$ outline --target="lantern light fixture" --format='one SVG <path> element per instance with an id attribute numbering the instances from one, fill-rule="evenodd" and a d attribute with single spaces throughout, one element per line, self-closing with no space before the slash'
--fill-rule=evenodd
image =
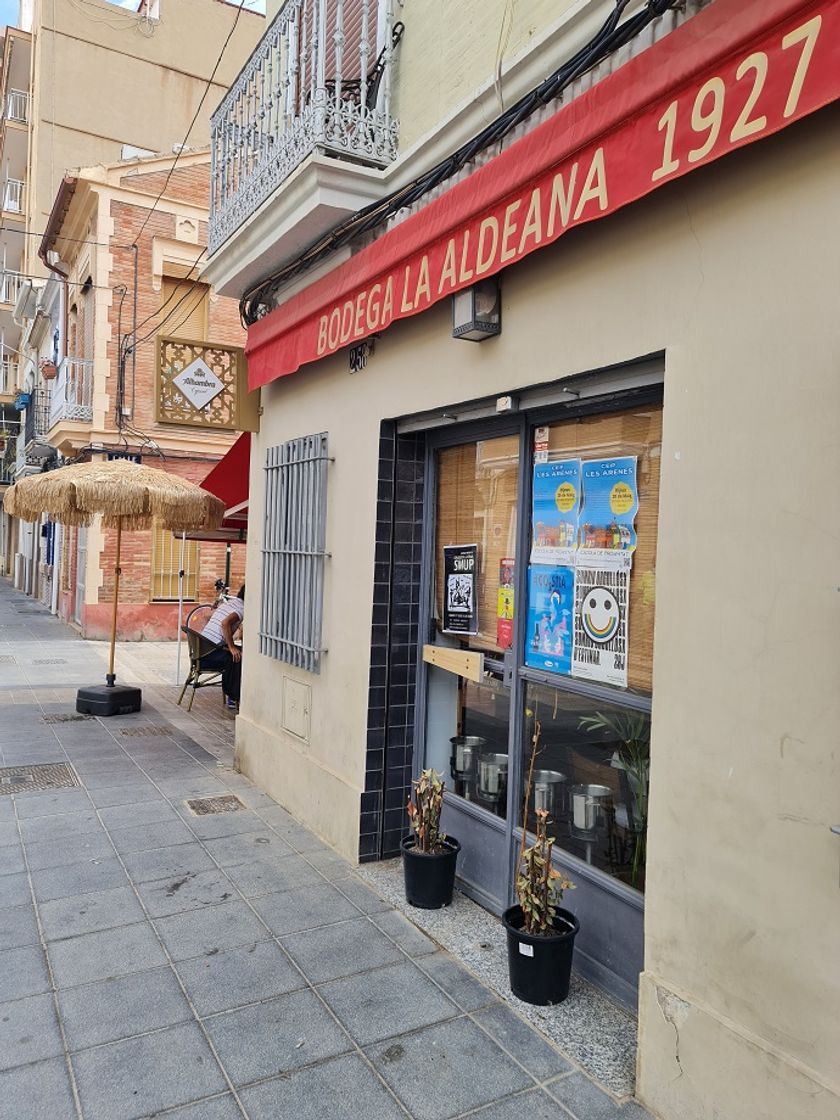
<path id="1" fill-rule="evenodd" d="M 501 295 L 499 279 L 495 276 L 478 282 L 471 287 L 454 294 L 452 299 L 453 326 L 452 331 L 453 337 L 473 341 L 481 341 L 501 333 Z"/>

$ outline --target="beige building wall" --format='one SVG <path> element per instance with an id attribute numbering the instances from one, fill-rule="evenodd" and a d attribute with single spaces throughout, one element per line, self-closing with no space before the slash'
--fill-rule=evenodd
<path id="1" fill-rule="evenodd" d="M 68 169 L 119 160 L 123 144 L 155 152 L 168 152 L 184 139 L 236 15 L 236 7 L 216 0 L 161 0 L 161 21 L 141 32 L 136 17 L 100 0 L 87 0 L 83 6 L 70 0 L 36 0 L 33 27 L 32 97 L 33 103 L 28 205 L 30 229 L 43 232 L 60 180 Z M 209 143 L 209 118 L 262 34 L 266 23 L 261 15 L 244 9 L 190 135 L 189 146 L 200 147 Z M 44 270 L 37 256 L 37 240 L 29 238 L 27 271 L 40 273 Z"/>
<path id="2" fill-rule="evenodd" d="M 639 1094 L 665 1120 L 836 1120 L 840 1112 L 840 952 L 840 841 L 828 828 L 840 822 L 838 521 L 840 337 L 834 327 L 840 295 L 840 261 L 832 240 L 840 182 L 840 110 L 833 108 L 665 188 L 622 213 L 566 236 L 503 275 L 503 333 L 476 346 L 452 340 L 449 302 L 387 330 L 365 370 L 350 377 L 345 353 L 263 389 L 264 414 L 252 461 L 252 503 L 243 706 L 236 728 L 241 768 L 348 857 L 355 857 L 364 768 L 379 420 L 546 381 L 664 350 L 666 368 L 658 572 L 645 969 L 641 992 Z M 329 493 L 323 672 L 316 678 L 258 654 L 263 456 L 271 444 L 324 429 L 330 433 Z M 306 744 L 279 730 L 284 677 L 311 686 L 311 739 Z"/>

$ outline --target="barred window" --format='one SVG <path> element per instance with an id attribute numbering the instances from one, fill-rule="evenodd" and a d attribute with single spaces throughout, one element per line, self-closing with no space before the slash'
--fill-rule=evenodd
<path id="1" fill-rule="evenodd" d="M 262 584 L 260 634 L 260 652 L 314 673 L 320 672 L 322 648 L 321 644 L 326 522 L 326 500 L 328 449 L 327 432 L 292 440 L 267 450 L 266 459 L 266 492 L 264 541 L 262 551 Z"/>

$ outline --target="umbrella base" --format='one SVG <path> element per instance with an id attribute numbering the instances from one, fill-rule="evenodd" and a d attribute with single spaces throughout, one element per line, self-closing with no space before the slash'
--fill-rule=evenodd
<path id="1" fill-rule="evenodd" d="M 76 711 L 80 713 L 104 716 L 127 714 L 140 711 L 142 704 L 142 693 L 140 688 L 123 685 L 97 685 L 82 688 L 77 691 Z"/>

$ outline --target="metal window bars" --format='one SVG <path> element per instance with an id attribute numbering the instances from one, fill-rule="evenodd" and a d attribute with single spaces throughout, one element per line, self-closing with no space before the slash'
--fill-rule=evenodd
<path id="1" fill-rule="evenodd" d="M 262 585 L 260 627 L 260 652 L 313 673 L 320 672 L 322 649 L 322 624 L 325 558 L 328 434 L 321 433 L 295 439 L 267 450 L 264 542 L 262 550 Z"/>

